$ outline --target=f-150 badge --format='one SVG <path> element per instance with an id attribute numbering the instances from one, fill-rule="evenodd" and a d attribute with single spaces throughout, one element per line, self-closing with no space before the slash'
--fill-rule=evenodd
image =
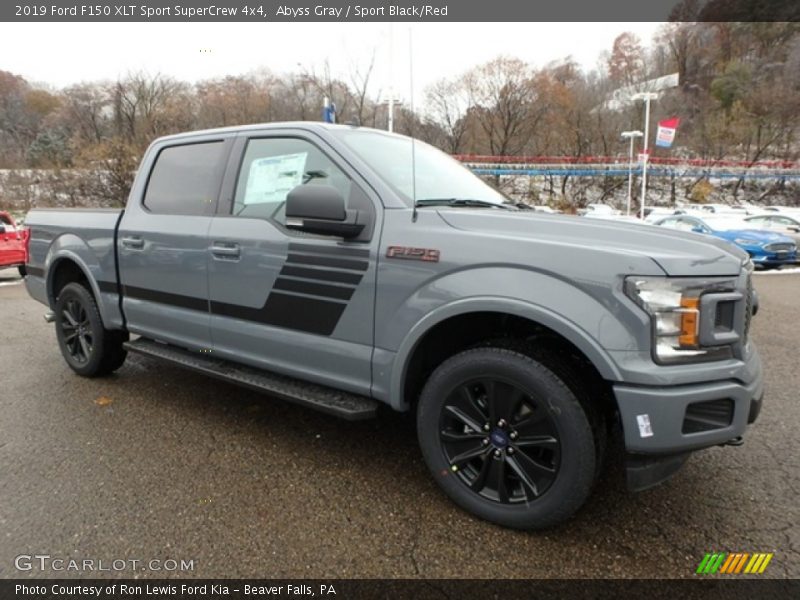
<path id="1" fill-rule="evenodd" d="M 396 246 L 388 246 L 386 256 L 389 258 L 394 258 L 412 260 L 418 260 L 428 262 L 438 262 L 440 257 L 440 251 L 436 249 Z"/>

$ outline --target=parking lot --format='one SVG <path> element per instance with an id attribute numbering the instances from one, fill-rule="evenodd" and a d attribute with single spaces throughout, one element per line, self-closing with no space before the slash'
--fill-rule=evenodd
<path id="1" fill-rule="evenodd" d="M 755 281 L 762 303 L 752 329 L 765 365 L 767 392 L 764 411 L 740 448 L 714 448 L 695 455 L 669 483 L 635 496 L 625 492 L 621 468 L 609 468 L 588 504 L 565 526 L 539 533 L 513 532 L 479 521 L 460 511 L 437 490 L 420 457 L 411 421 L 388 413 L 373 422 L 348 423 L 134 355 L 113 377 L 88 381 L 73 375 L 60 357 L 52 327 L 43 321 L 44 307 L 29 298 L 13 270 L 0 271 L 0 349 L 2 413 L 0 420 L 0 577 L 77 575 L 81 573 L 17 572 L 13 558 L 24 553 L 99 560 L 193 560 L 192 571 L 120 573 L 127 576 L 258 577 L 453 577 L 490 578 L 601 577 L 690 577 L 707 551 L 775 552 L 765 576 L 800 578 L 800 451 L 797 432 L 800 427 L 800 323 L 797 316 L 800 279 L 797 274 L 756 274 Z"/>

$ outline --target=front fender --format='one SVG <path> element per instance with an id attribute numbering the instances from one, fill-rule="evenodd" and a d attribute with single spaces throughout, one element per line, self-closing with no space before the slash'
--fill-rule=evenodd
<path id="1" fill-rule="evenodd" d="M 621 296 L 622 281 L 600 286 L 591 282 L 573 282 L 533 269 L 498 267 L 489 267 L 452 273 L 427 283 L 404 301 L 391 317 L 383 321 L 390 324 L 379 335 L 379 346 L 392 352 L 391 364 L 384 365 L 391 373 L 376 368 L 375 390 L 385 389 L 390 404 L 399 410 L 407 409 L 404 397 L 404 386 L 408 364 L 418 344 L 432 327 L 451 317 L 476 312 L 498 312 L 525 318 L 547 327 L 567 339 L 586 355 L 604 379 L 617 382 L 622 379 L 619 369 L 607 350 L 631 350 L 647 343 L 646 334 L 649 330 L 646 317 L 627 307 Z M 491 294 L 475 293 L 479 290 L 492 290 Z"/>

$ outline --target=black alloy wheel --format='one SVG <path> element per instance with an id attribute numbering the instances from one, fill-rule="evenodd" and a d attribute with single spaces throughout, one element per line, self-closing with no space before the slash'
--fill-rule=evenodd
<path id="1" fill-rule="evenodd" d="M 484 346 L 464 351 L 447 359 L 433 371 L 423 388 L 417 407 L 417 433 L 423 457 L 436 482 L 453 501 L 474 515 L 500 525 L 521 529 L 538 529 L 553 526 L 566 520 L 586 501 L 592 488 L 600 458 L 596 442 L 603 434 L 593 423 L 590 407 L 585 408 L 567 381 L 572 371 L 554 357 L 548 357 L 548 366 L 523 351 L 500 346 Z"/>
<path id="2" fill-rule="evenodd" d="M 86 307 L 76 298 L 71 298 L 66 301 L 58 317 L 58 325 L 61 329 L 65 348 L 71 358 L 78 364 L 86 364 L 91 358 L 94 345 L 94 336 Z"/>
<path id="3" fill-rule="evenodd" d="M 482 378 L 466 382 L 454 389 L 445 402 L 441 417 L 440 432 L 442 447 L 452 471 L 473 491 L 490 500 L 504 504 L 531 502 L 546 492 L 558 474 L 560 455 L 559 433 L 542 400 L 533 397 L 513 382 L 492 378 Z"/>
<path id="4" fill-rule="evenodd" d="M 55 315 L 56 335 L 62 355 L 70 368 L 81 376 L 94 377 L 108 374 L 119 368 L 124 363 L 127 353 L 123 345 L 128 339 L 128 333 L 121 330 L 111 330 L 105 329 L 95 298 L 85 286 L 77 282 L 66 284 L 58 295 L 55 305 Z"/>

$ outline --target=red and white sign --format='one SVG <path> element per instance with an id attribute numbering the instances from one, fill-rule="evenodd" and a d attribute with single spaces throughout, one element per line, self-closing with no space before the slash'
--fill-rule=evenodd
<path id="1" fill-rule="evenodd" d="M 679 125 L 680 119 L 676 117 L 669 119 L 663 120 L 658 123 L 658 127 L 656 139 L 656 146 L 669 148 L 673 143 L 678 125 Z"/>

